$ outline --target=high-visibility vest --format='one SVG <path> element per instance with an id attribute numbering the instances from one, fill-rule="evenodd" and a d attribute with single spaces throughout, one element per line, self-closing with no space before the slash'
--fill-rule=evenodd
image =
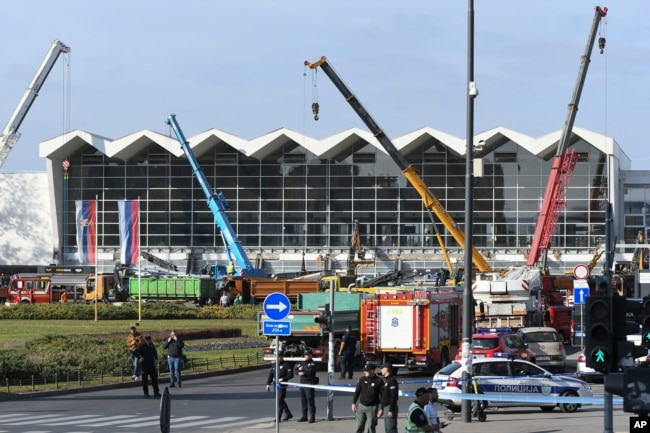
<path id="1" fill-rule="evenodd" d="M 424 433 L 425 431 L 423 427 L 417 425 L 411 421 L 411 416 L 414 410 L 418 409 L 423 411 L 423 409 L 417 402 L 413 402 L 409 407 L 406 419 L 406 424 L 405 433 Z M 428 418 L 425 413 L 425 417 L 430 425 Z"/>

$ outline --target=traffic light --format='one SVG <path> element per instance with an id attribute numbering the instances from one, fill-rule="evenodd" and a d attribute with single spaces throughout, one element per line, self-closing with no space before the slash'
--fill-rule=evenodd
<path id="1" fill-rule="evenodd" d="M 642 299 L 641 318 L 641 344 L 645 346 L 650 349 L 650 297 L 645 297 Z"/>
<path id="2" fill-rule="evenodd" d="M 615 350 L 616 344 L 614 340 L 613 323 L 612 297 L 602 296 L 589 296 L 587 299 L 586 318 L 585 341 L 585 348 L 586 364 L 597 371 L 605 373 L 610 371 L 616 358 Z"/>
<path id="3" fill-rule="evenodd" d="M 605 390 L 609 393 L 623 397 L 624 401 L 623 410 L 629 413 L 642 413 L 646 414 L 650 412 L 650 369 L 636 367 L 627 369 L 621 373 L 614 373 L 606 376 L 605 381 Z"/>
<path id="4" fill-rule="evenodd" d="M 314 318 L 315 322 L 320 324 L 321 328 L 330 333 L 332 326 L 332 319 L 331 315 L 330 304 L 325 304 L 324 307 L 318 309 L 321 311 L 320 316 Z"/>

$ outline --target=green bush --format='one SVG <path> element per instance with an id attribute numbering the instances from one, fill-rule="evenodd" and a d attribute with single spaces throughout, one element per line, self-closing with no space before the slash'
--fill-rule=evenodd
<path id="1" fill-rule="evenodd" d="M 149 302 L 142 305 L 143 314 L 151 320 L 172 319 L 196 319 L 203 320 L 226 319 L 234 319 L 255 320 L 259 306 L 243 305 L 238 305 L 225 308 L 218 306 L 208 306 L 202 307 L 160 302 Z M 24 304 L 14 305 L 8 308 L 0 308 L 0 319 L 13 320 L 93 320 L 95 316 L 95 306 L 89 304 Z M 140 305 L 133 303 L 120 305 L 98 304 L 98 314 L 104 320 L 138 320 Z"/>

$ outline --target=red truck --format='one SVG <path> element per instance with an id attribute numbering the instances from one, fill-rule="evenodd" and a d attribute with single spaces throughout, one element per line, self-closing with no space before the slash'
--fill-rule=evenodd
<path id="1" fill-rule="evenodd" d="M 22 274 L 12 276 L 9 286 L 9 290 L 7 304 L 15 304 L 52 303 L 59 302 L 62 294 L 64 290 L 59 290 L 52 287 L 50 275 L 42 275 L 32 274 L 28 275 Z"/>
<path id="2" fill-rule="evenodd" d="M 418 369 L 434 371 L 446 365 L 456 357 L 461 345 L 462 329 L 461 313 L 462 309 L 462 293 L 454 291 L 437 292 L 414 290 L 389 290 L 365 297 L 361 301 L 361 331 L 360 336 L 361 348 L 367 359 L 381 363 L 389 360 L 396 367 L 405 367 L 411 370 Z"/>

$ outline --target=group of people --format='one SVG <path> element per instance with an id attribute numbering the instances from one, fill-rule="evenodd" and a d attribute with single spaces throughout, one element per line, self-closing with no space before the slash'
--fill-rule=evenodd
<path id="1" fill-rule="evenodd" d="M 127 337 L 126 343 L 132 363 L 132 375 L 134 382 L 141 378 L 143 391 L 145 397 L 149 397 L 149 380 L 150 378 L 154 397 L 160 397 L 158 381 L 158 353 L 156 348 L 152 341 L 152 337 L 148 335 L 143 337 L 137 330 L 136 326 L 131 326 L 130 334 Z M 163 341 L 162 348 L 167 351 L 167 358 L 170 375 L 170 388 L 174 388 L 178 383 L 178 387 L 182 387 L 181 376 L 181 362 L 184 343 L 182 339 L 175 330 L 172 330 L 168 338 Z"/>
<path id="2" fill-rule="evenodd" d="M 287 382 L 294 377 L 294 369 L 292 369 L 290 364 L 284 361 L 284 353 L 280 352 L 277 355 L 278 373 L 277 371 L 278 380 L 276 389 L 278 393 L 278 411 L 277 409 L 278 422 L 291 420 L 293 416 L 286 402 Z M 317 365 L 313 359 L 313 353 L 309 350 L 304 351 L 304 360 L 298 363 L 295 367 L 295 373 L 299 378 L 300 384 L 318 384 L 317 369 Z M 307 388 L 299 387 L 302 411 L 302 416 L 296 421 L 314 423 L 316 410 L 315 403 L 315 392 L 314 388 Z M 269 372 L 266 384 L 267 391 L 269 391 L 272 384 L 274 383 L 276 374 L 274 364 Z"/>
<path id="3" fill-rule="evenodd" d="M 375 433 L 379 418 L 383 418 L 385 433 L 398 433 L 397 427 L 399 386 L 394 374 L 392 363 L 386 362 L 381 367 L 382 378 L 375 374 L 376 365 L 370 363 L 365 365 L 363 376 L 358 382 L 354 394 L 351 408 L 356 420 L 356 433 L 365 433 L 367 423 L 369 433 Z M 301 384 L 318 384 L 317 365 L 313 360 L 311 351 L 307 350 L 304 354 L 304 360 L 297 364 L 294 371 L 289 363 L 284 361 L 284 353 L 278 352 L 277 377 L 278 406 L 277 410 L 278 422 L 291 420 L 293 416 L 286 402 L 287 384 L 297 373 Z M 443 426 L 440 422 L 435 404 L 438 400 L 437 389 L 420 387 L 416 391 L 414 401 L 409 407 L 406 419 L 406 433 L 419 433 L 440 432 Z M 298 422 L 315 422 L 315 389 L 310 387 L 299 387 L 301 401 L 302 415 Z M 274 364 L 267 375 L 266 390 L 270 390 L 276 379 L 276 365 Z"/>

